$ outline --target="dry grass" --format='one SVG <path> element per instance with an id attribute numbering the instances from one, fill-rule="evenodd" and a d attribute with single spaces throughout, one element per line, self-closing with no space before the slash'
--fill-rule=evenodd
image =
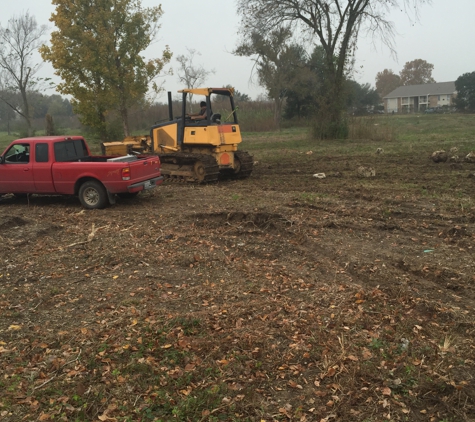
<path id="1" fill-rule="evenodd" d="M 349 138 L 360 140 L 362 139 L 380 142 L 381 141 L 392 141 L 396 140 L 397 134 L 396 128 L 388 123 L 388 118 L 384 119 L 375 117 L 351 117 L 349 120 Z"/>

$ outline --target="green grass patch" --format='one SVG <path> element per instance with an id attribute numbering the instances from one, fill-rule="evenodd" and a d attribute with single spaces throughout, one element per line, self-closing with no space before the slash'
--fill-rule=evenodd
<path id="1" fill-rule="evenodd" d="M 313 154 L 329 156 L 349 156 L 375 154 L 378 148 L 382 148 L 382 153 L 386 155 L 405 156 L 419 159 L 422 153 L 426 159 L 433 151 L 443 149 L 448 150 L 453 147 L 458 147 L 460 157 L 475 149 L 473 141 L 473 135 L 475 128 L 475 115 L 455 114 L 443 114 L 439 115 L 396 115 L 363 117 L 352 120 L 353 124 L 360 127 L 350 131 L 349 139 L 337 140 L 312 140 L 308 128 L 302 127 L 286 129 L 274 132 L 244 132 L 241 148 L 250 152 L 259 151 L 259 155 L 281 159 L 289 152 L 299 152 L 303 153 L 311 151 Z"/>

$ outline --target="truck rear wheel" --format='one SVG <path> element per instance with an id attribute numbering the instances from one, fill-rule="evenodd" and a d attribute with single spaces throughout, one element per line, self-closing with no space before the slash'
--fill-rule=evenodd
<path id="1" fill-rule="evenodd" d="M 89 180 L 82 184 L 79 190 L 79 199 L 83 207 L 90 209 L 100 209 L 105 207 L 108 202 L 108 198 L 106 190 L 104 186 L 99 182 L 93 180 Z"/>

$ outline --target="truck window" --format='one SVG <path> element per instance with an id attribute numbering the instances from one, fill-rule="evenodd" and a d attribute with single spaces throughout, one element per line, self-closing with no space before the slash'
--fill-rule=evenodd
<path id="1" fill-rule="evenodd" d="M 87 156 L 87 149 L 83 140 L 79 139 L 80 140 L 70 140 L 58 142 L 54 144 L 55 161 L 59 162 L 74 161 Z"/>
<path id="2" fill-rule="evenodd" d="M 35 154 L 35 161 L 38 162 L 47 162 L 49 161 L 48 148 L 48 144 L 44 143 L 38 143 L 37 145 L 36 143 Z"/>
<path id="3" fill-rule="evenodd" d="M 5 163 L 13 163 L 24 164 L 29 163 L 29 152 L 30 148 L 29 144 L 16 144 L 11 146 L 5 154 Z"/>

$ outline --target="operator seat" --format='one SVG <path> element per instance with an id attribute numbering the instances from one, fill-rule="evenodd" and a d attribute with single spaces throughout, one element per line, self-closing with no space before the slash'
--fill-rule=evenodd
<path id="1" fill-rule="evenodd" d="M 217 113 L 213 113 L 211 116 L 211 122 L 213 123 L 220 124 L 221 122 L 221 114 Z"/>

